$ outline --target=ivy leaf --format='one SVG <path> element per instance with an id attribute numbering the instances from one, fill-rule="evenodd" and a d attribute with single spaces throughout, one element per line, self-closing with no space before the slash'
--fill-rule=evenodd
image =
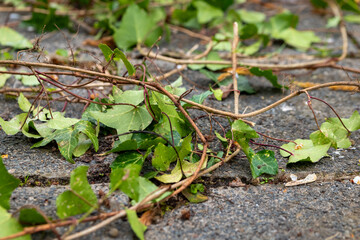
<path id="1" fill-rule="evenodd" d="M 58 116 L 53 118 L 48 121 L 48 127 L 54 129 L 62 129 L 67 128 L 72 126 L 80 121 L 79 119 L 71 118 L 67 118 L 62 115 L 60 115 Z"/>
<path id="2" fill-rule="evenodd" d="M 204 202 L 208 200 L 208 197 L 198 192 L 194 193 L 193 193 L 188 189 L 190 188 L 185 188 L 187 189 L 184 189 L 181 193 L 187 198 L 189 202 L 194 203 L 199 203 Z"/>
<path id="3" fill-rule="evenodd" d="M 72 127 L 57 130 L 51 134 L 47 136 L 39 142 L 34 144 L 31 148 L 39 147 L 44 146 L 54 140 L 57 142 L 60 152 L 65 158 L 65 159 L 71 163 L 75 163 L 72 157 L 73 153 L 78 145 L 79 141 L 79 136 L 80 132 L 82 132 L 89 137 L 89 138 L 93 143 L 95 151 L 99 150 L 98 149 L 98 141 L 95 132 L 90 122 L 83 120 L 81 120 Z"/>
<path id="4" fill-rule="evenodd" d="M 199 162 L 191 163 L 185 160 L 184 159 L 181 163 L 183 170 L 184 173 L 186 177 L 189 177 L 194 174 L 194 173 L 199 165 Z M 202 166 L 201 165 L 201 170 L 206 168 L 207 164 L 208 156 L 206 156 L 206 158 Z"/>
<path id="5" fill-rule="evenodd" d="M 87 150 L 91 147 L 92 143 L 91 141 L 85 134 L 81 133 L 80 133 L 78 138 L 79 142 L 77 146 L 76 147 L 73 152 L 73 156 L 78 157 L 79 157 L 86 153 Z"/>
<path id="6" fill-rule="evenodd" d="M 90 210 L 92 207 L 97 205 L 97 198 L 95 194 L 92 190 L 90 185 L 87 180 L 87 175 L 88 166 L 80 166 L 73 170 L 71 174 L 70 185 L 72 191 L 66 191 L 57 197 L 56 201 L 57 211 L 57 215 L 62 219 L 72 216 L 84 213 Z M 83 201 L 84 198 L 87 202 Z M 92 205 L 90 207 L 89 203 Z"/>
<path id="7" fill-rule="evenodd" d="M 156 101 L 157 105 L 161 111 L 166 113 L 169 116 L 173 129 L 180 133 L 181 136 L 185 136 L 189 133 L 190 129 L 188 123 L 188 121 L 184 118 L 180 116 L 175 107 L 169 99 L 164 99 L 162 95 L 159 93 L 153 92 L 152 96 L 155 101 Z M 161 134 L 165 134 L 170 131 L 170 126 L 168 118 L 165 116 L 163 116 L 161 121 L 159 122 L 155 128 L 157 133 Z"/>
<path id="8" fill-rule="evenodd" d="M 293 14 L 288 11 L 283 11 L 285 12 L 276 15 L 270 18 L 269 22 L 271 27 L 271 35 L 275 38 L 277 38 L 278 34 L 285 30 L 285 29 L 292 28 L 296 28 L 298 21 L 298 16 L 297 16 Z"/>
<path id="9" fill-rule="evenodd" d="M 250 71 L 253 75 L 261 77 L 264 77 L 269 80 L 272 85 L 277 88 L 282 88 L 283 86 L 278 83 L 278 79 L 277 76 L 272 73 L 272 70 L 261 70 L 261 69 L 257 67 L 252 67 L 254 68 L 250 68 Z"/>
<path id="10" fill-rule="evenodd" d="M 284 42 L 298 49 L 303 50 L 307 50 L 314 43 L 320 42 L 320 38 L 316 36 L 314 32 L 310 31 L 299 31 L 293 28 L 289 28 L 277 34 L 276 38 L 284 40 Z"/>
<path id="11" fill-rule="evenodd" d="M 260 12 L 252 11 L 248 11 L 244 9 L 241 9 L 236 12 L 240 15 L 241 20 L 246 23 L 259 23 L 263 22 L 266 18 L 266 16 L 264 13 Z"/>
<path id="12" fill-rule="evenodd" d="M 115 50 L 114 48 L 115 57 L 116 61 L 117 59 L 121 59 L 123 62 L 127 70 L 129 75 L 132 76 L 133 76 L 135 72 L 135 68 L 134 67 L 128 60 L 124 53 L 117 48 Z"/>
<path id="13" fill-rule="evenodd" d="M 30 75 L 31 76 L 23 75 L 19 75 L 15 77 L 17 78 L 15 79 L 17 79 L 22 82 L 23 85 L 28 86 L 35 86 L 40 85 L 39 81 L 37 80 L 36 76 Z"/>
<path id="14" fill-rule="evenodd" d="M 119 168 L 113 169 L 110 176 L 111 184 L 111 190 L 114 191 L 117 189 L 119 189 L 127 195 L 128 197 L 132 199 L 132 205 L 142 201 L 146 196 L 157 189 L 157 186 L 147 179 L 143 177 L 139 176 L 140 171 L 142 167 L 135 164 L 131 164 L 126 166 L 126 168 Z"/>
<path id="15" fill-rule="evenodd" d="M 254 155 L 252 151 L 252 156 L 250 162 L 250 166 L 253 178 L 256 178 L 265 173 L 265 174 L 276 175 L 278 172 L 278 164 L 276 158 L 275 160 L 274 152 L 269 150 L 263 150 L 261 151 L 260 151 L 255 154 Z"/>
<path id="16" fill-rule="evenodd" d="M 140 240 L 144 240 L 144 232 L 145 232 L 147 228 L 144 224 L 140 222 L 139 217 L 138 219 L 136 211 L 128 209 L 125 209 L 129 223 L 132 229 L 136 235 Z"/>
<path id="17" fill-rule="evenodd" d="M 327 122 L 325 122 L 320 126 L 321 132 L 319 130 L 314 132 L 310 135 L 310 139 L 315 143 L 320 144 L 326 144 L 330 142 L 331 142 L 331 146 L 335 148 L 335 149 L 340 148 L 347 148 L 351 146 L 351 142 L 348 138 L 348 133 L 346 129 L 342 126 L 334 124 Z"/>
<path id="18" fill-rule="evenodd" d="M 30 110 L 31 104 L 27 98 L 22 94 L 24 93 L 20 93 L 18 99 L 18 104 L 20 108 L 23 112 L 28 112 Z"/>
<path id="19" fill-rule="evenodd" d="M 335 17 L 328 19 L 326 26 L 326 28 L 328 28 L 337 27 L 341 19 L 340 17 Z M 345 17 L 346 17 L 345 15 L 344 20 L 346 20 Z"/>
<path id="20" fill-rule="evenodd" d="M 20 222 L 23 224 L 30 225 L 34 225 L 45 224 L 46 222 L 46 221 L 42 215 L 34 208 L 26 208 L 20 210 L 19 218 L 19 222 Z"/>
<path id="21" fill-rule="evenodd" d="M 31 43 L 22 35 L 14 30 L 8 27 L 0 27 L 0 44 L 1 46 L 5 46 L 12 47 L 16 49 L 22 49 L 31 48 L 33 47 Z"/>
<path id="22" fill-rule="evenodd" d="M 320 145 L 314 145 L 312 141 L 310 140 L 299 139 L 295 140 L 296 144 L 295 144 L 291 142 L 287 144 L 282 145 L 281 147 L 291 152 L 294 155 L 291 155 L 287 152 L 280 150 L 280 154 L 284 157 L 288 157 L 290 156 L 289 160 L 287 164 L 294 163 L 302 161 L 309 161 L 314 163 L 319 161 L 322 157 L 328 156 L 327 152 L 330 147 L 331 143 Z"/>
<path id="23" fill-rule="evenodd" d="M 212 95 L 214 93 L 212 92 L 208 90 L 209 91 L 206 91 L 200 94 L 195 95 L 194 94 L 190 100 L 196 103 L 202 104 L 208 96 Z M 184 107 L 191 107 L 192 105 L 187 103 L 182 106 Z"/>
<path id="24" fill-rule="evenodd" d="M 142 43 L 147 35 L 151 30 L 155 24 L 155 23 L 148 15 L 145 11 L 135 4 L 131 4 L 126 10 L 125 14 L 124 14 L 119 28 L 115 30 L 114 37 L 115 42 L 118 47 L 122 49 L 128 49 L 134 45 L 140 43 Z"/>
<path id="25" fill-rule="evenodd" d="M 206 64 L 206 67 L 211 70 L 214 71 L 215 71 L 229 67 L 231 67 L 231 65 L 227 65 L 211 64 Z M 217 52 L 213 51 L 208 54 L 206 59 L 212 61 L 222 61 L 222 60 Z"/>
<path id="26" fill-rule="evenodd" d="M 7 78 L 8 80 L 11 76 L 11 74 L 6 74 L 0 73 L 0 87 L 2 87 L 5 85 Z M 0 71 L 6 71 L 8 70 L 4 67 L 0 67 Z"/>
<path id="27" fill-rule="evenodd" d="M 219 101 L 220 101 L 222 100 L 223 92 L 220 88 L 216 89 L 213 89 L 210 87 L 211 92 L 213 93 L 215 98 Z"/>
<path id="28" fill-rule="evenodd" d="M 182 176 L 182 174 L 179 160 L 178 159 L 176 166 L 172 170 L 170 174 L 165 174 L 158 176 L 154 177 L 159 181 L 165 183 L 172 183 L 179 182 L 181 180 Z"/>
<path id="29" fill-rule="evenodd" d="M 13 135 L 19 132 L 20 130 L 20 128 L 25 120 L 27 113 L 23 113 L 18 115 L 17 115 L 12 119 L 9 121 L 7 121 L 3 120 L 0 116 L 0 124 L 2 128 L 3 131 L 8 135 Z"/>
<path id="30" fill-rule="evenodd" d="M 148 112 L 145 106 L 137 107 L 135 108 L 131 106 L 125 105 L 117 105 L 112 109 L 108 110 L 106 113 L 96 112 L 90 112 L 90 115 L 104 124 L 109 127 L 116 128 L 118 135 L 133 130 L 144 130 L 148 126 L 149 126 L 153 119 Z M 120 137 L 120 140 L 125 140 L 132 136 L 124 136 Z"/>
<path id="31" fill-rule="evenodd" d="M 243 39 L 247 39 L 251 38 L 257 34 L 258 33 L 258 29 L 256 25 L 254 24 L 249 24 L 245 25 L 245 26 L 241 28 L 240 34 L 240 38 Z"/>
<path id="32" fill-rule="evenodd" d="M 18 222 L 15 218 L 12 218 L 12 215 L 6 211 L 3 207 L 0 206 L 0 223 L 1 229 L 0 234 L 0 238 L 6 237 L 19 232 L 23 231 L 23 228 Z M 31 239 L 30 235 L 26 235 L 24 236 L 22 236 L 15 239 L 19 240 L 31 240 Z"/>
<path id="33" fill-rule="evenodd" d="M 112 162 L 113 163 L 109 166 L 113 169 L 120 168 L 127 168 L 132 165 L 137 165 L 141 168 L 143 164 L 145 159 L 143 155 L 140 153 L 136 151 L 129 151 L 121 153 L 118 157 L 117 155 L 116 159 Z"/>
<path id="34" fill-rule="evenodd" d="M 341 118 L 341 119 L 345 125 L 348 129 L 350 131 L 355 131 L 360 129 L 360 115 L 358 111 L 354 111 L 354 112 L 351 117 L 347 119 L 348 118 Z M 338 125 L 342 127 L 344 127 L 343 126 L 338 118 L 330 118 L 326 120 L 327 122 Z"/>
<path id="35" fill-rule="evenodd" d="M 193 4 L 197 10 L 197 18 L 199 23 L 202 24 L 208 23 L 210 21 L 215 18 L 222 17 L 223 17 L 223 12 L 222 10 L 211 5 L 203 1 L 194 1 Z"/>
<path id="36" fill-rule="evenodd" d="M 102 52 L 104 56 L 106 61 L 109 62 L 113 53 L 114 53 L 112 49 L 107 45 L 102 43 L 101 42 L 98 46 Z"/>
<path id="37" fill-rule="evenodd" d="M 114 54 L 113 60 L 116 61 L 122 60 L 127 70 L 129 75 L 131 76 L 135 73 L 135 69 L 133 65 L 129 62 L 124 53 L 117 48 L 113 50 L 105 44 L 100 43 L 98 46 L 101 50 L 107 62 L 108 60 L 108 63 L 111 59 L 111 56 Z"/>
<path id="38" fill-rule="evenodd" d="M 14 177 L 10 174 L 8 172 L 2 161 L 2 159 L 0 156 L 0 207 L 4 208 L 5 209 L 10 209 L 10 205 L 9 201 L 12 193 L 18 186 L 20 182 L 20 180 Z"/>
<path id="39" fill-rule="evenodd" d="M 169 167 L 171 162 L 175 161 L 177 156 L 173 148 L 169 146 L 168 147 L 161 143 L 159 143 L 156 147 L 154 151 L 154 155 L 152 159 L 152 166 L 156 168 L 156 169 L 160 171 L 164 171 L 168 170 Z"/>

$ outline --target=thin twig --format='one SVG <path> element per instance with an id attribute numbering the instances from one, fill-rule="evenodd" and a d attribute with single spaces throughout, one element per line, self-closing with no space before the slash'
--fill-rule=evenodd
<path id="1" fill-rule="evenodd" d="M 236 68 L 237 70 L 236 51 L 239 39 L 238 34 L 238 26 L 237 22 L 234 22 L 233 25 L 233 33 L 232 52 L 232 74 L 233 78 L 234 96 L 234 113 L 237 114 L 239 113 L 239 97 L 240 93 L 238 90 L 237 75 Z"/>

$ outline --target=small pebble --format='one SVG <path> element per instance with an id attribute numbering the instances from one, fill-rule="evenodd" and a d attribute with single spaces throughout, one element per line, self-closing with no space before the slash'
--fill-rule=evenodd
<path id="1" fill-rule="evenodd" d="M 112 228 L 108 231 L 110 232 L 108 233 L 110 237 L 115 238 L 119 236 L 119 232 L 117 228 Z"/>

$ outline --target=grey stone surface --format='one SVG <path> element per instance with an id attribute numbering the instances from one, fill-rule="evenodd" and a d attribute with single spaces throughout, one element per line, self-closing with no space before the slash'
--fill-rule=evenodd
<path id="1" fill-rule="evenodd" d="M 164 219 L 158 224 L 151 225 L 146 233 L 146 239 L 328 239 L 357 239 L 360 235 L 360 186 L 347 182 L 326 182 L 322 183 L 316 183 L 306 186 L 299 186 L 286 188 L 280 185 L 251 186 L 246 190 L 242 188 L 221 187 L 212 189 L 208 192 L 209 200 L 201 204 L 188 204 L 166 214 Z M 190 220 L 182 220 L 181 216 L 183 211 L 190 211 Z"/>

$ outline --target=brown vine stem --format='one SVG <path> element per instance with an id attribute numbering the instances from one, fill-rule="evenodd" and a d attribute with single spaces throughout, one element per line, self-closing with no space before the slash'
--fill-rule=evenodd
<path id="1" fill-rule="evenodd" d="M 333 0 L 329 0 L 328 3 L 335 17 L 339 18 L 340 19 L 340 23 L 339 25 L 343 43 L 342 46 L 342 52 L 341 56 L 336 59 L 339 61 L 340 61 L 346 58 L 348 49 L 348 37 L 346 28 L 345 23 L 343 19 L 341 11 L 339 7 L 335 1 Z"/>
<path id="2" fill-rule="evenodd" d="M 170 98 L 170 99 L 174 104 L 187 119 L 188 120 L 198 136 L 199 136 L 201 140 L 204 145 L 202 155 L 198 165 L 193 175 L 190 177 L 188 179 L 183 185 L 172 194 L 169 196 L 171 197 L 181 192 L 195 180 L 197 176 L 200 171 L 203 164 L 205 162 L 207 149 L 208 147 L 208 143 L 206 139 L 200 130 L 189 115 L 181 105 L 181 103 L 177 100 L 180 98 L 176 98 L 158 83 L 152 82 L 148 84 L 156 88 L 165 95 Z"/>
<path id="3" fill-rule="evenodd" d="M 233 78 L 234 96 L 234 113 L 237 114 L 239 113 L 239 97 L 240 93 L 238 90 L 237 75 L 236 68 L 237 70 L 236 51 L 239 39 L 238 34 L 238 26 L 237 22 L 234 22 L 233 25 L 233 33 L 232 52 L 232 74 Z"/>
<path id="4" fill-rule="evenodd" d="M 352 82 L 332 82 L 328 83 L 321 84 L 295 92 L 264 108 L 245 114 L 236 114 L 229 112 L 223 111 L 213 108 L 202 105 L 186 99 L 181 100 L 192 105 L 196 108 L 204 110 L 208 112 L 229 117 L 233 119 L 241 119 L 254 127 L 255 124 L 250 121 L 245 120 L 241 118 L 253 117 L 269 110 L 294 97 L 301 94 L 305 91 L 310 91 L 326 87 L 335 86 L 355 86 L 360 88 L 360 83 Z M 110 80 L 106 80 L 108 79 L 119 80 L 114 82 L 113 83 L 117 84 L 129 84 L 140 85 L 143 83 L 141 81 L 123 77 L 106 74 L 88 70 L 80 69 L 72 67 L 52 64 L 42 63 L 29 62 L 9 60 L 0 60 L 0 65 L 15 65 L 28 66 L 48 68 L 59 69 L 64 70 L 73 71 L 74 73 L 79 72 L 90 75 L 104 77 L 105 79 L 97 79 L 101 81 L 108 83 L 112 83 Z M 152 83 L 147 83 L 149 90 L 160 91 L 154 87 L 150 85 Z M 351 71 L 352 69 L 343 68 L 347 71 Z M 173 98 L 179 99 L 179 97 L 174 95 Z M 333 67 L 333 64 L 328 65 Z M 343 69 L 342 66 L 338 68 Z M 359 70 L 356 71 L 359 72 Z"/>

